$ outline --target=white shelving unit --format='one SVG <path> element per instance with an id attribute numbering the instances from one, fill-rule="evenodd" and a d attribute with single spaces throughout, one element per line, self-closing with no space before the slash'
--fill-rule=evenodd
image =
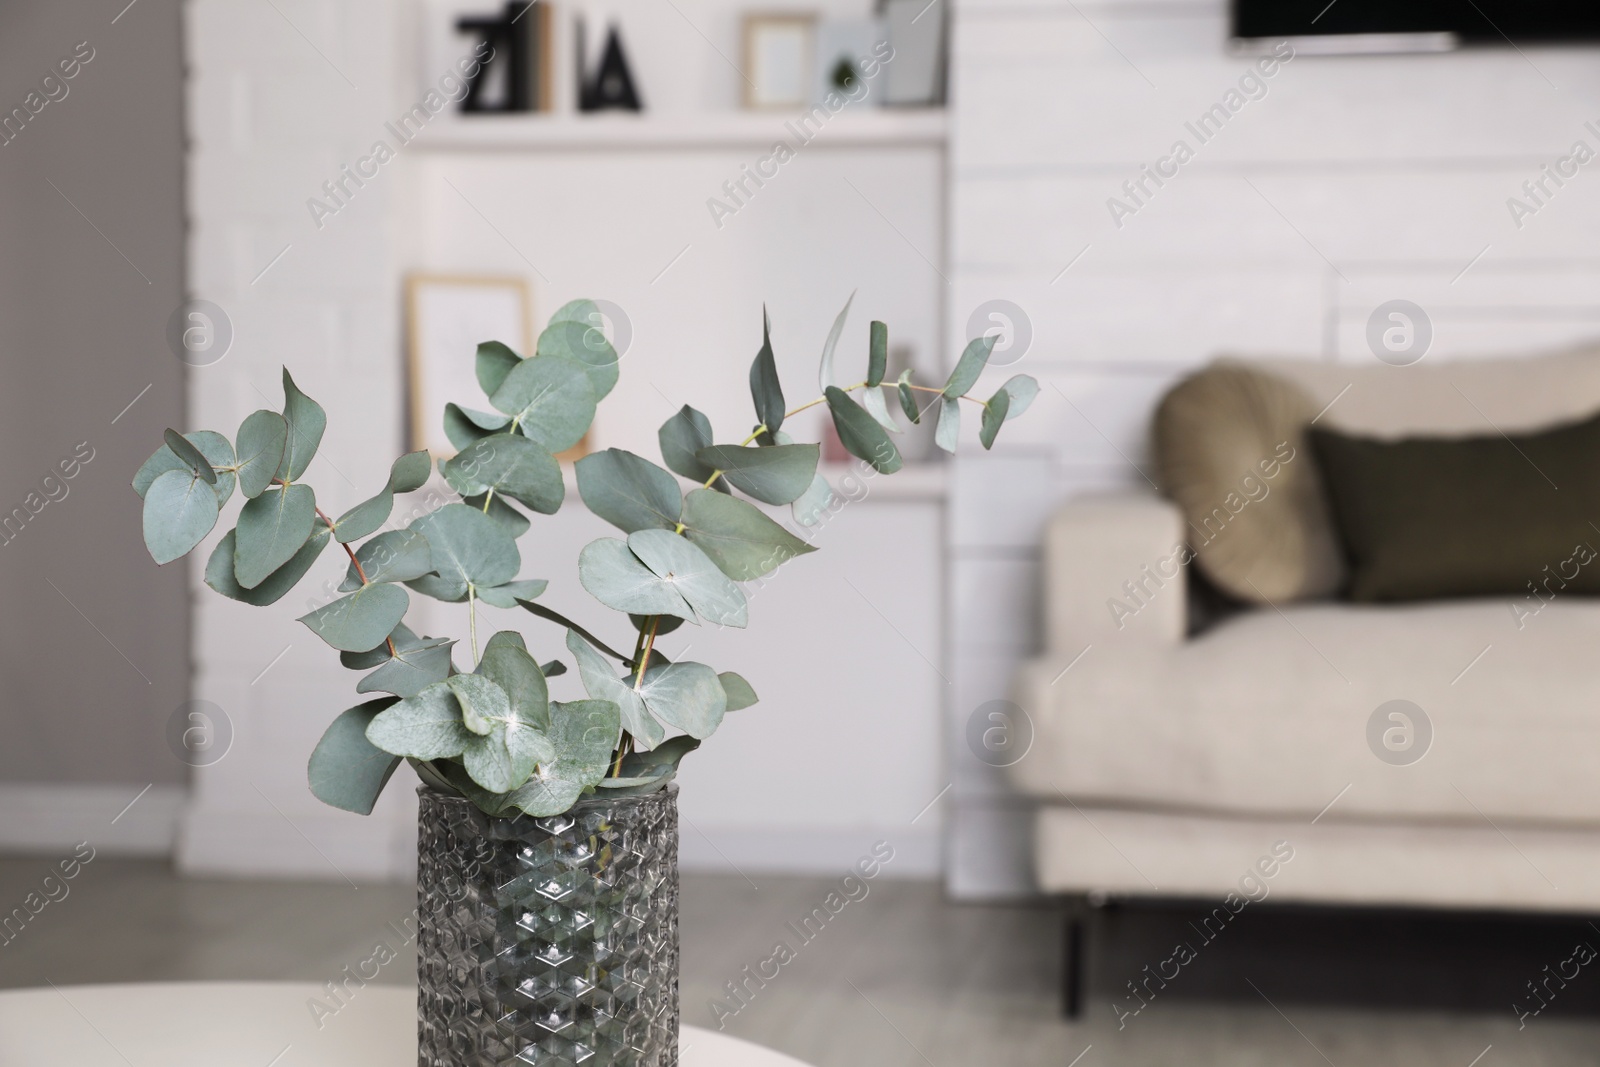
<path id="1" fill-rule="evenodd" d="M 866 108 L 842 111 L 818 127 L 814 119 L 810 128 L 800 125 L 801 113 L 765 112 L 706 113 L 689 117 L 626 114 L 441 117 L 416 140 L 416 147 L 425 151 L 612 150 L 660 149 L 664 150 L 745 148 L 765 149 L 780 139 L 793 145 L 804 139 L 808 147 L 843 148 L 902 146 L 941 146 L 946 142 L 948 125 L 944 108 L 909 109 Z"/>

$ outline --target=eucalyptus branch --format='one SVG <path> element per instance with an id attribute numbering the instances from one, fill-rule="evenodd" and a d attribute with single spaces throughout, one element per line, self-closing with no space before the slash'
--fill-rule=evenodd
<path id="1" fill-rule="evenodd" d="M 370 584 L 364 569 L 358 559 L 355 552 L 347 542 L 339 542 L 346 552 L 360 579 L 363 586 Z M 325 523 L 330 536 L 335 536 L 336 523 L 318 507 L 315 511 L 316 515 Z M 398 653 L 392 637 L 386 638 L 386 644 L 391 657 L 397 657 Z M 287 483 L 274 479 L 275 482 L 287 486 Z"/>
<path id="2" fill-rule="evenodd" d="M 634 665 L 634 660 L 623 655 L 608 646 L 583 627 L 555 611 L 531 601 L 519 600 L 519 604 L 533 614 L 563 626 L 577 633 L 597 649 L 615 659 L 631 669 Z"/>

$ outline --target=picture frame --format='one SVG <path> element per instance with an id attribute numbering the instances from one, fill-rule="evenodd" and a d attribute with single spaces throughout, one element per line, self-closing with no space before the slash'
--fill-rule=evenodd
<path id="1" fill-rule="evenodd" d="M 476 345 L 484 340 L 501 340 L 526 357 L 532 354 L 534 345 L 531 293 L 526 279 L 519 276 L 417 273 L 407 276 L 405 286 L 407 368 L 410 397 L 408 434 L 411 450 L 427 449 L 436 459 L 448 458 L 457 452 L 443 431 L 442 414 L 446 402 L 467 403 L 482 394 L 476 378 Z"/>
<path id="2" fill-rule="evenodd" d="M 817 15 L 809 13 L 751 13 L 744 16 L 743 53 L 745 73 L 744 102 L 746 108 L 762 110 L 802 108 L 810 103 L 815 80 L 815 63 Z"/>

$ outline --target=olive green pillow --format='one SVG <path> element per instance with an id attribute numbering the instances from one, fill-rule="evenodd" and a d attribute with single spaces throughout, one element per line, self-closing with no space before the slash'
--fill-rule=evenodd
<path id="1" fill-rule="evenodd" d="M 1222 592 L 1251 603 L 1277 603 L 1333 595 L 1344 583 L 1343 560 L 1314 465 L 1303 440 L 1306 427 L 1319 411 L 1313 398 L 1293 382 L 1240 363 L 1217 362 L 1180 382 L 1161 401 L 1154 420 L 1154 447 L 1163 489 L 1180 507 L 1186 519 L 1189 543 L 1205 576 Z"/>
<path id="2" fill-rule="evenodd" d="M 1600 593 L 1600 566 L 1588 566 L 1600 541 L 1600 414 L 1582 421 L 1510 436 L 1424 437 L 1383 440 L 1314 428 L 1310 435 L 1352 573 L 1347 596 L 1356 601 L 1394 601 L 1467 596 L 1523 596 L 1554 577 L 1549 592 Z"/>

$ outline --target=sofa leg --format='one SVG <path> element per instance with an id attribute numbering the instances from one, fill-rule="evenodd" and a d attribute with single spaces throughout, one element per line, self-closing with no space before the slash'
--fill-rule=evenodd
<path id="1" fill-rule="evenodd" d="M 1074 904 L 1070 906 L 1065 918 L 1063 952 L 1062 1003 L 1063 1016 L 1069 1020 L 1076 1020 L 1081 1017 L 1084 992 L 1085 951 L 1086 947 L 1085 915 L 1082 909 Z"/>

